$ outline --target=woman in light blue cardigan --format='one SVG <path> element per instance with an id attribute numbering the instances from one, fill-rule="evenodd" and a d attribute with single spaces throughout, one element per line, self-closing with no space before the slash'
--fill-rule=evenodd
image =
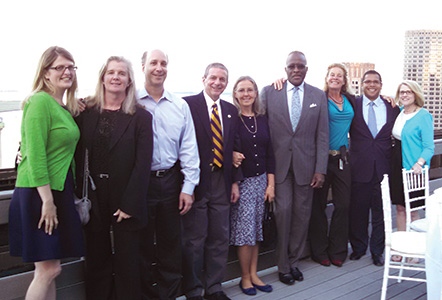
<path id="1" fill-rule="evenodd" d="M 396 95 L 396 99 L 402 107 L 401 111 L 396 120 L 392 132 L 395 139 L 395 146 L 393 151 L 391 180 L 392 190 L 391 188 L 392 203 L 396 204 L 397 212 L 397 230 L 404 231 L 406 227 L 406 221 L 404 195 L 402 179 L 402 168 L 409 170 L 414 170 L 414 174 L 420 174 L 424 166 L 429 164 L 434 152 L 434 139 L 433 120 L 432 116 L 427 110 L 423 108 L 424 102 L 424 98 L 423 93 L 419 85 L 415 81 L 406 80 L 399 85 Z M 419 218 L 418 212 L 412 212 L 412 221 Z"/>

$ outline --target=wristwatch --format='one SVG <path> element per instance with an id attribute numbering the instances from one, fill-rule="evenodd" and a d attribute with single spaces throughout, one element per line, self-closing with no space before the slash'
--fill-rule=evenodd
<path id="1" fill-rule="evenodd" d="M 420 161 L 417 161 L 417 165 L 418 163 L 422 168 L 424 164 L 424 163 Z"/>

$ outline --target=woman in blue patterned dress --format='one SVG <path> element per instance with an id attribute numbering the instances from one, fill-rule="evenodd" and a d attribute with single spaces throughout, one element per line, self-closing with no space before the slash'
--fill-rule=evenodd
<path id="1" fill-rule="evenodd" d="M 238 255 L 242 271 L 240 287 L 243 292 L 248 295 L 256 295 L 256 289 L 266 292 L 272 292 L 272 286 L 262 282 L 257 275 L 258 242 L 263 240 L 262 224 L 265 200 L 272 202 L 275 196 L 274 187 L 274 171 L 275 165 L 267 119 L 259 108 L 258 88 L 252 77 L 242 76 L 236 82 L 233 89 L 233 100 L 238 109 L 241 122 L 236 138 L 240 140 L 241 152 L 234 155 L 234 163 L 237 168 L 240 164 L 245 179 L 239 184 L 240 194 L 240 199 L 231 206 L 231 225 L 230 244 L 238 247 Z"/>

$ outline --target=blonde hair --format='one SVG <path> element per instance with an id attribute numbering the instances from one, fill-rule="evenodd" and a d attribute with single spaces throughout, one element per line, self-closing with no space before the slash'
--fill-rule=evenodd
<path id="1" fill-rule="evenodd" d="M 352 92 L 350 86 L 348 77 L 348 73 L 347 69 L 344 64 L 338 63 L 334 63 L 330 65 L 329 64 L 325 78 L 325 82 L 324 89 L 323 87 L 324 92 L 328 93 L 329 88 L 328 86 L 327 79 L 332 68 L 338 68 L 342 70 L 344 74 L 344 84 L 341 88 L 341 94 L 347 94 L 345 93 L 352 94 Z"/>
<path id="2" fill-rule="evenodd" d="M 47 93 L 52 95 L 55 94 L 55 88 L 51 82 L 47 79 L 46 79 L 45 75 L 48 70 L 57 58 L 61 56 L 74 63 L 75 64 L 73 57 L 70 52 L 65 49 L 61 47 L 56 46 L 52 46 L 45 51 L 42 55 L 39 61 L 36 74 L 34 80 L 31 94 L 22 102 L 21 108 L 23 109 L 25 105 L 34 94 L 41 91 L 47 92 Z M 76 74 L 74 74 L 72 83 L 71 87 L 67 89 L 66 98 L 66 105 L 70 113 L 74 116 L 78 115 L 80 111 L 79 110 L 78 103 L 76 97 L 76 93 L 78 85 L 77 80 Z"/>
<path id="3" fill-rule="evenodd" d="M 233 87 L 233 91 L 232 95 L 233 101 L 238 110 L 239 115 L 241 115 L 241 108 L 240 104 L 238 100 L 235 96 L 235 94 L 238 84 L 243 81 L 250 81 L 252 84 L 256 93 L 256 97 L 254 102 L 252 106 L 252 110 L 255 114 L 256 116 L 260 115 L 264 113 L 261 109 L 259 94 L 258 87 L 255 81 L 249 76 L 242 76 L 238 78 Z"/>
<path id="4" fill-rule="evenodd" d="M 125 58 L 121 56 L 110 56 L 100 70 L 98 83 L 97 83 L 95 95 L 90 97 L 86 98 L 86 105 L 89 107 L 95 107 L 101 112 L 104 106 L 104 96 L 105 90 L 103 82 L 105 73 L 106 73 L 110 62 L 114 61 L 118 62 L 122 62 L 126 64 L 129 80 L 128 85 L 126 89 L 126 97 L 123 102 L 121 106 L 121 111 L 127 114 L 131 114 L 135 113 L 137 101 L 136 95 L 136 91 L 134 77 L 134 73 L 131 62 Z"/>
<path id="5" fill-rule="evenodd" d="M 414 94 L 415 96 L 415 104 L 420 107 L 424 107 L 424 96 L 422 90 L 417 82 L 410 80 L 404 80 L 404 81 L 400 83 L 397 89 L 396 95 L 395 98 L 396 102 L 400 102 L 400 89 L 402 85 L 409 87 Z"/>

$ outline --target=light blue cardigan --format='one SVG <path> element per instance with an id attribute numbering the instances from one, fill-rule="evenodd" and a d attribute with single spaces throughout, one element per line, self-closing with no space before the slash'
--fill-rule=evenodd
<path id="1" fill-rule="evenodd" d="M 408 170 L 410 170 L 419 158 L 423 158 L 428 166 L 434 153 L 434 138 L 433 119 L 431 114 L 425 109 L 423 108 L 418 111 L 414 117 L 406 121 L 401 133 L 403 167 Z"/>

